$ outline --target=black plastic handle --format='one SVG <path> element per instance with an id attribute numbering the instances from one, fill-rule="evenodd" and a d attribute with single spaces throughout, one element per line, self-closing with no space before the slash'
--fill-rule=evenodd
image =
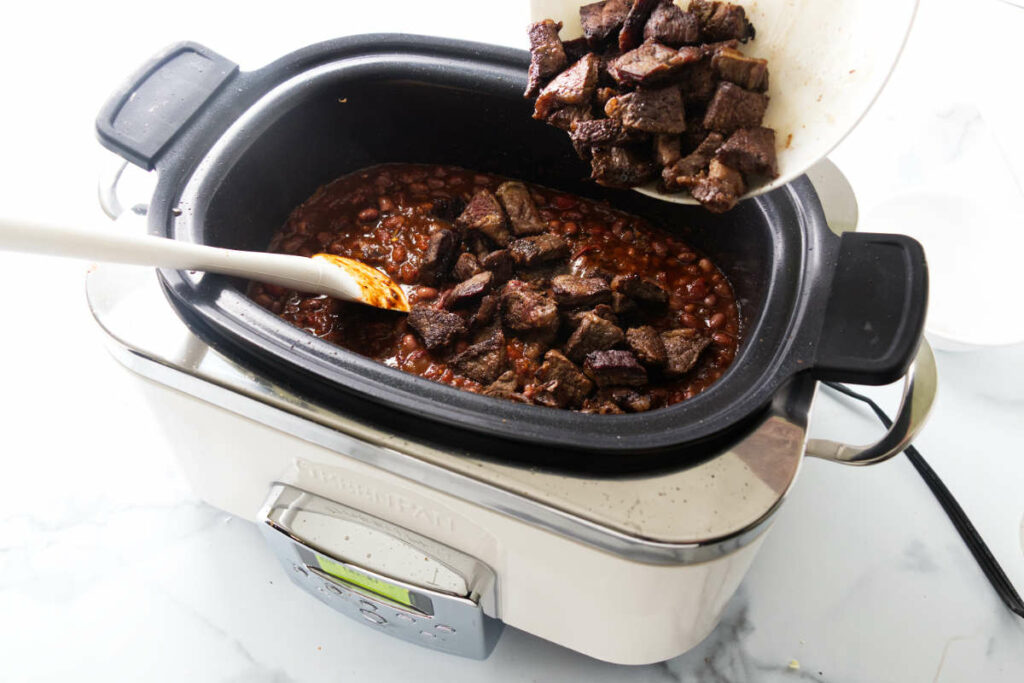
<path id="1" fill-rule="evenodd" d="M 160 156 L 207 102 L 238 70 L 238 65 L 199 44 L 185 42 L 172 45 L 158 54 L 134 74 L 104 104 L 96 121 L 97 134 L 104 146 L 144 169 L 151 170 Z"/>
<path id="2" fill-rule="evenodd" d="M 814 362 L 814 375 L 821 380 L 876 385 L 894 382 L 905 373 L 913 359 L 922 337 L 928 298 L 928 276 L 926 259 L 921 244 L 906 236 L 891 234 L 851 233 L 842 234 L 830 295 Z"/>

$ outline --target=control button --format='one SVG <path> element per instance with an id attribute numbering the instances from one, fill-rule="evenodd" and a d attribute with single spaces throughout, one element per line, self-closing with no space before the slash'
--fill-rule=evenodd
<path id="1" fill-rule="evenodd" d="M 436 638 L 435 634 L 428 631 L 421 631 L 420 633 L 421 637 L 425 638 L 426 639 L 431 640 Z"/>
<path id="2" fill-rule="evenodd" d="M 359 603 L 360 607 L 366 610 L 373 611 L 378 610 L 376 605 L 365 600 L 360 600 Z"/>
<path id="3" fill-rule="evenodd" d="M 303 576 L 308 576 L 308 572 L 306 568 L 302 565 L 298 564 L 293 564 L 293 570 L 297 573 Z"/>
<path id="4" fill-rule="evenodd" d="M 331 592 L 337 595 L 344 595 L 343 591 L 339 587 L 332 583 L 325 583 L 326 589 Z"/>
<path id="5" fill-rule="evenodd" d="M 452 627 L 447 625 L 439 624 L 435 625 L 435 629 L 442 632 L 449 633 L 455 633 L 456 630 Z"/>
<path id="6" fill-rule="evenodd" d="M 360 613 L 363 617 L 365 619 L 377 625 L 383 625 L 387 623 L 386 619 L 378 614 L 377 613 L 361 609 Z"/>
<path id="7" fill-rule="evenodd" d="M 416 620 L 411 616 L 407 614 L 398 612 L 396 614 L 397 619 L 409 623 L 415 623 Z"/>

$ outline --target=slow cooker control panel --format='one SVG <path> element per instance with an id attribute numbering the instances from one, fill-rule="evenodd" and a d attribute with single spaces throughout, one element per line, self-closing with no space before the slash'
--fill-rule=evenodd
<path id="1" fill-rule="evenodd" d="M 495 646 L 503 625 L 496 615 L 495 576 L 489 567 L 466 554 L 398 526 L 314 494 L 283 484 L 274 484 L 260 514 L 260 529 L 294 583 L 305 589 L 322 602 L 355 620 L 399 638 L 450 653 L 473 658 L 485 658 Z"/>

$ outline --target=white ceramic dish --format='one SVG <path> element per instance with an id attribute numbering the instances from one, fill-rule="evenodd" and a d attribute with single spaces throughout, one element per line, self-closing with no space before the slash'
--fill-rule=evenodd
<path id="1" fill-rule="evenodd" d="M 755 196 L 782 186 L 803 174 L 818 161 L 824 158 L 857 124 L 877 98 L 894 67 L 906 41 L 919 0 L 890 0 L 882 4 L 852 0 L 740 0 L 757 31 L 757 37 L 742 49 L 746 54 L 769 60 L 771 101 L 763 125 L 776 129 L 780 176 L 775 180 L 752 189 L 745 197 Z M 583 35 L 577 9 L 587 3 L 570 0 L 531 0 L 531 21 L 549 18 L 562 22 L 561 38 L 570 39 Z M 676 203 L 696 204 L 686 193 L 661 195 L 652 183 L 637 190 Z M 676 2 L 685 8 L 687 1 Z"/>

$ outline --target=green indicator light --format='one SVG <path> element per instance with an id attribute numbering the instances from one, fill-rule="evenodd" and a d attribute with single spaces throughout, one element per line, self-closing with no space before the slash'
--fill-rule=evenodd
<path id="1" fill-rule="evenodd" d="M 408 590 L 362 573 L 324 556 L 316 554 L 316 560 L 321 570 L 330 575 L 344 581 L 355 585 L 409 607 L 415 608 Z"/>

